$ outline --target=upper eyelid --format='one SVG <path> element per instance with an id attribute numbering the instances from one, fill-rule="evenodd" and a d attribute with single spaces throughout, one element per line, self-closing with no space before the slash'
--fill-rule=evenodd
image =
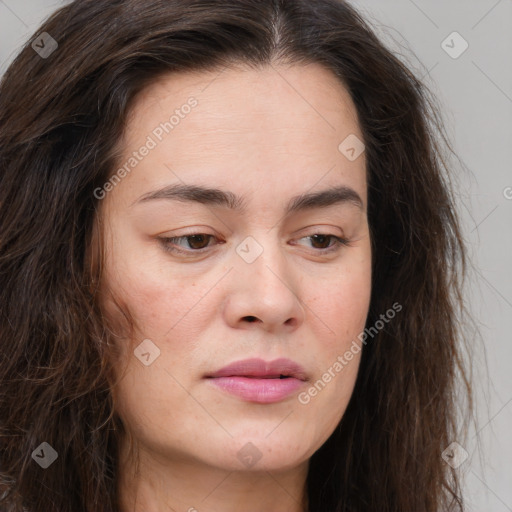
<path id="1" fill-rule="evenodd" d="M 314 235 L 318 234 L 336 236 L 344 238 L 345 236 L 341 228 L 337 228 L 333 226 L 327 227 L 319 227 L 313 224 L 299 230 L 299 232 L 307 231 L 307 233 L 294 238 L 303 238 Z M 212 236 L 215 238 L 220 239 L 220 237 L 214 233 L 209 232 L 205 231 L 201 231 L 200 227 L 198 231 L 196 227 L 196 231 L 187 232 L 182 234 L 169 236 L 162 235 L 162 238 L 170 239 L 183 238 L 190 237 L 196 235 L 203 235 Z M 333 233 L 336 229 L 340 230 L 339 234 Z M 205 230 L 210 228 L 204 228 Z M 310 233 L 309 230 L 313 230 Z"/>
<path id="2" fill-rule="evenodd" d="M 220 241 L 220 238 L 216 235 L 211 233 L 201 232 L 196 232 L 192 233 L 189 233 L 181 235 L 171 236 L 164 236 L 160 239 L 167 240 L 171 240 L 182 239 L 194 236 L 201 235 L 212 237 Z M 331 233 L 327 231 L 318 230 L 310 234 L 303 235 L 299 237 L 295 238 L 296 239 L 310 238 L 315 235 L 332 236 L 332 237 L 345 238 L 344 235 L 337 234 Z"/>

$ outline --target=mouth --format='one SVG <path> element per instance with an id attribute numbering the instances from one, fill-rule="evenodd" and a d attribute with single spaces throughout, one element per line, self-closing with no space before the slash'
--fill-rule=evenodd
<path id="1" fill-rule="evenodd" d="M 261 359 L 249 359 L 235 362 L 211 374 L 204 376 L 208 381 L 217 388 L 227 393 L 238 397 L 245 401 L 260 403 L 272 403 L 282 401 L 305 384 L 308 379 L 306 372 L 300 365 L 291 360 L 283 358 L 268 362 Z"/>
<path id="2" fill-rule="evenodd" d="M 304 368 L 297 363 L 289 359 L 283 358 L 268 362 L 258 358 L 253 358 L 234 362 L 211 374 L 206 375 L 207 378 L 234 377 L 241 377 L 263 379 L 280 379 L 293 378 L 304 381 L 308 379 Z"/>
<path id="3" fill-rule="evenodd" d="M 291 376 L 287 375 L 279 374 L 281 375 L 266 375 L 260 376 L 246 375 L 243 377 L 252 378 L 271 379 L 282 379 L 291 378 Z"/>

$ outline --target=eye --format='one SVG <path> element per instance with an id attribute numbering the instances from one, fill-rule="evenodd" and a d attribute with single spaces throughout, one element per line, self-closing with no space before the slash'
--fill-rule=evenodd
<path id="1" fill-rule="evenodd" d="M 333 252 L 339 250 L 342 246 L 346 246 L 349 244 L 349 240 L 332 234 L 317 233 L 317 234 L 310 235 L 302 238 L 299 240 L 310 239 L 314 245 L 319 245 L 322 247 L 313 247 L 319 250 L 314 252 L 327 253 Z M 330 242 L 334 242 L 331 244 Z"/>
<path id="2" fill-rule="evenodd" d="M 199 253 L 208 248 L 210 240 L 216 238 L 215 236 L 203 233 L 198 233 L 196 234 L 192 234 L 179 237 L 174 237 L 160 238 L 159 240 L 165 250 L 169 252 L 178 253 L 187 253 L 194 252 Z M 179 249 L 179 241 L 185 241 L 189 248 Z"/>
<path id="3" fill-rule="evenodd" d="M 178 237 L 163 237 L 158 239 L 165 251 L 173 253 L 189 255 L 195 253 L 200 254 L 208 250 L 211 245 L 210 240 L 215 239 L 220 243 L 225 243 L 217 239 L 214 235 L 203 233 L 195 233 Z M 349 240 L 332 234 L 318 233 L 301 238 L 300 240 L 310 240 L 313 244 L 316 253 L 324 254 L 334 252 L 338 250 L 343 246 L 349 245 Z M 189 247 L 184 247 L 180 242 L 184 242 Z"/>

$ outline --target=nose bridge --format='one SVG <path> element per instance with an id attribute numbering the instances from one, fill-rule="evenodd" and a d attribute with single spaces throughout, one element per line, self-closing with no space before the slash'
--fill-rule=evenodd
<path id="1" fill-rule="evenodd" d="M 238 262 L 238 266 L 242 273 L 246 272 L 253 285 L 263 284 L 268 288 L 293 287 L 292 283 L 288 282 L 289 280 L 286 262 L 286 255 L 276 234 L 275 230 L 262 231 L 262 230 L 253 236 L 249 235 L 237 246 L 236 251 L 242 262 Z"/>
<path id="2" fill-rule="evenodd" d="M 282 325 L 294 318 L 294 323 L 303 316 L 301 302 L 293 280 L 285 251 L 274 230 L 262 230 L 246 237 L 236 248 L 236 257 L 235 266 L 238 270 L 232 290 L 233 314 L 237 321 L 244 317 L 255 317 L 265 324 L 272 325 Z"/>

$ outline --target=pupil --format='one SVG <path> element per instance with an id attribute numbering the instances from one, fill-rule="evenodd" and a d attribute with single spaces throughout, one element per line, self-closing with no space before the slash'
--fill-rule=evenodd
<path id="1" fill-rule="evenodd" d="M 320 238 L 320 243 L 321 245 L 325 245 L 326 240 L 328 242 L 329 236 L 327 235 L 313 235 L 313 240 L 314 242 L 319 240 Z M 322 242 L 323 239 L 323 244 Z M 326 247 L 321 247 L 324 248 Z M 327 244 L 328 247 L 328 243 Z"/>
<path id="2" fill-rule="evenodd" d="M 204 235 L 192 235 L 189 237 L 189 244 L 192 248 L 199 249 L 204 248 L 201 246 L 201 242 L 203 242 L 203 245 L 206 238 Z M 199 240 L 199 243 L 200 247 L 197 247 L 194 243 L 194 241 L 191 242 L 190 239 Z"/>

